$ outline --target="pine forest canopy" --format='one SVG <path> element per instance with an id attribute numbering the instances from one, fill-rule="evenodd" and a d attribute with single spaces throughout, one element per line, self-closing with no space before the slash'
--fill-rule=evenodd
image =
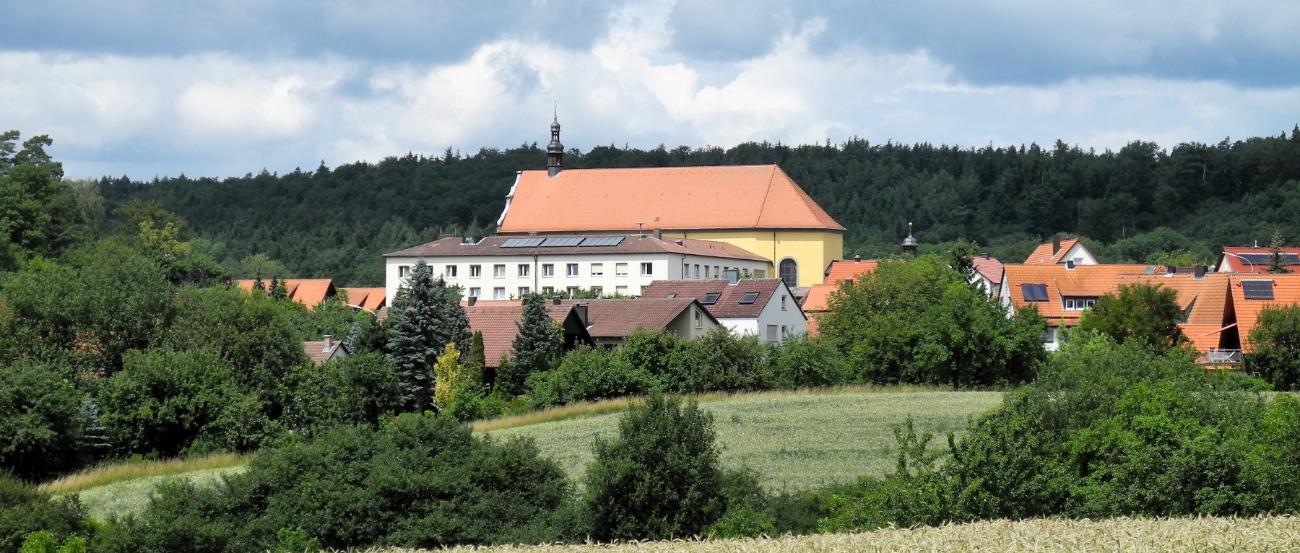
<path id="1" fill-rule="evenodd" d="M 1036 244 L 1057 231 L 1087 236 L 1107 261 L 1153 262 L 1149 257 L 1178 250 L 1208 263 L 1219 246 L 1267 241 L 1277 230 L 1292 244 L 1300 226 L 1300 126 L 1287 134 L 1208 144 L 1186 143 L 1165 150 L 1153 142 L 1133 142 L 1117 151 L 1098 152 L 1065 145 L 966 148 L 925 144 L 872 143 L 858 139 L 839 144 L 790 146 L 770 143 L 747 143 L 732 147 L 635 149 L 604 146 L 565 154 L 566 168 L 647 167 L 777 163 L 844 227 L 846 256 L 876 257 L 893 255 L 911 220 L 923 246 L 964 239 L 982 244 L 982 250 L 1018 262 Z M 328 277 L 343 285 L 375 285 L 383 283 L 381 254 L 449 234 L 491 234 L 517 170 L 544 167 L 547 151 L 531 144 L 509 149 L 484 149 L 466 157 L 450 151 L 436 158 L 410 154 L 373 163 L 355 163 L 278 175 L 268 173 L 223 179 L 164 178 L 146 182 L 105 178 L 100 183 L 109 210 L 136 198 L 154 201 L 188 221 L 198 248 L 229 267 L 259 252 L 285 264 L 293 276 Z"/>

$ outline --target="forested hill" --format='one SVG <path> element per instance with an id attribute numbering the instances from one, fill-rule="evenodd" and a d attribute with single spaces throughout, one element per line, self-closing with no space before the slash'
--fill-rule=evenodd
<path id="1" fill-rule="evenodd" d="M 753 142 L 729 148 L 638 149 L 603 147 L 566 153 L 565 165 L 571 168 L 777 163 L 848 230 L 846 252 L 867 257 L 893 254 L 909 220 L 915 223 L 919 240 L 931 244 L 965 238 L 979 243 L 984 250 L 1017 261 L 1037 242 L 1056 231 L 1084 235 L 1111 260 L 1147 261 L 1171 255 L 1208 262 L 1219 244 L 1267 243 L 1276 231 L 1293 244 L 1300 228 L 1300 127 L 1286 135 L 1206 144 L 1182 144 L 1165 149 L 1151 142 L 1134 142 L 1116 152 L 1094 152 L 1065 145 L 966 149 L 952 146 L 875 144 L 860 139 L 837 145 L 790 146 Z M 448 233 L 490 233 L 517 170 L 544 167 L 546 153 L 534 144 L 505 150 L 486 149 L 472 155 L 410 156 L 281 175 L 263 174 L 221 180 L 178 177 L 145 182 L 103 179 L 101 189 L 110 209 L 134 198 L 153 200 L 186 219 L 199 247 L 238 273 L 239 261 L 258 252 L 284 263 L 295 276 L 331 277 L 348 285 L 383 284 L 380 254 Z"/>

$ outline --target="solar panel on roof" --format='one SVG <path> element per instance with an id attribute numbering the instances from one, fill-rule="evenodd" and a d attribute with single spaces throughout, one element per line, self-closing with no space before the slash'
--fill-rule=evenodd
<path id="1" fill-rule="evenodd" d="M 541 243 L 541 247 L 569 247 L 576 246 L 582 242 L 583 238 L 581 237 L 548 237 Z"/>
<path id="2" fill-rule="evenodd" d="M 1045 284 L 1022 284 L 1021 287 L 1024 301 L 1033 302 L 1043 302 L 1047 301 L 1047 293 Z"/>
<path id="3" fill-rule="evenodd" d="M 721 294 L 719 293 L 707 293 L 704 298 L 701 302 L 701 304 L 706 305 L 712 305 L 716 304 Z"/>
<path id="4" fill-rule="evenodd" d="M 759 292 L 746 292 L 743 296 L 739 303 L 739 304 L 743 305 L 747 305 L 755 303 L 759 295 Z"/>
<path id="5" fill-rule="evenodd" d="M 607 246 L 617 246 L 624 240 L 625 236 L 593 236 L 582 239 L 580 246 L 586 247 Z"/>
<path id="6" fill-rule="evenodd" d="M 1241 258 L 1246 261 L 1248 265 L 1269 265 L 1272 261 L 1272 253 L 1249 253 L 1247 254 L 1240 254 Z M 1289 265 L 1300 264 L 1300 255 L 1292 253 L 1282 253 L 1281 258 L 1282 264 Z"/>
<path id="7" fill-rule="evenodd" d="M 500 247 L 507 248 L 513 248 L 536 247 L 542 244 L 545 239 L 538 237 L 531 237 L 527 238 L 511 238 L 504 241 Z"/>
<path id="8" fill-rule="evenodd" d="M 1273 280 L 1245 280 L 1241 283 L 1245 299 L 1256 300 L 1274 300 L 1273 285 Z"/>

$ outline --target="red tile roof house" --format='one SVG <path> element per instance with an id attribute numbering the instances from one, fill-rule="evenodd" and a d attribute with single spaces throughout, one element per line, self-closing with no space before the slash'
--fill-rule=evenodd
<path id="1" fill-rule="evenodd" d="M 331 279 L 283 279 L 288 298 L 304 305 L 311 310 L 327 298 L 336 296 L 336 290 Z M 252 291 L 257 280 L 251 279 L 241 279 L 234 282 L 237 287 L 245 291 Z M 269 292 L 272 283 L 271 279 L 263 279 L 264 288 Z"/>
<path id="2" fill-rule="evenodd" d="M 625 338 L 639 330 L 664 331 L 685 339 L 693 339 L 719 327 L 720 323 L 699 303 L 689 298 L 666 299 L 650 298 L 633 299 L 563 300 L 548 300 L 547 311 L 552 320 L 563 326 L 567 348 L 571 349 L 579 345 L 614 347 L 621 345 Z M 470 332 L 483 332 L 487 368 L 498 368 L 502 356 L 512 356 L 511 346 L 518 331 L 518 323 L 522 316 L 522 300 L 484 301 L 468 300 L 462 304 L 469 319 Z"/>
<path id="3" fill-rule="evenodd" d="M 778 343 L 789 337 L 805 335 L 807 331 L 807 318 L 791 291 L 781 279 L 741 279 L 736 281 L 656 281 L 643 289 L 643 298 L 690 298 L 697 301 L 726 328 L 738 335 L 756 335 L 760 341 Z"/>
<path id="4" fill-rule="evenodd" d="M 1005 270 L 1004 264 L 997 259 L 983 253 L 972 260 L 974 270 L 971 276 L 971 282 L 981 287 L 992 297 L 999 297 L 1001 293 L 1001 288 Z"/>
<path id="5" fill-rule="evenodd" d="M 1267 273 L 1271 265 L 1272 253 L 1271 248 L 1247 247 L 1224 247 L 1217 269 L 1220 272 L 1249 273 Z M 1292 272 L 1300 272 L 1300 247 L 1286 247 L 1281 249 L 1283 267 Z"/>
<path id="6" fill-rule="evenodd" d="M 342 341 L 334 340 L 331 335 L 325 335 L 321 341 L 307 341 L 303 342 L 304 353 L 314 364 L 322 364 L 333 359 L 340 359 L 348 356 L 350 353 Z"/>
<path id="7" fill-rule="evenodd" d="M 1022 264 L 1027 265 L 1065 265 L 1071 262 L 1075 265 L 1095 265 L 1099 264 L 1097 257 L 1077 238 L 1063 240 L 1056 236 L 1052 242 L 1041 244 L 1035 248 Z"/>
<path id="8" fill-rule="evenodd" d="M 878 260 L 838 260 L 832 262 L 826 270 L 824 282 L 809 288 L 808 293 L 804 296 L 801 307 L 807 316 L 808 335 L 816 336 L 819 331 L 819 319 L 829 311 L 829 302 L 831 294 L 837 290 L 843 282 L 853 280 L 876 269 L 879 265 Z"/>

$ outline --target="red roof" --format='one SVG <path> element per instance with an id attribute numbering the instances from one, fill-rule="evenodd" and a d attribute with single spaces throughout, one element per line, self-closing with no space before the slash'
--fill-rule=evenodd
<path id="1" fill-rule="evenodd" d="M 697 301 L 691 298 L 641 298 L 631 299 L 563 300 L 566 305 L 586 304 L 588 308 L 588 333 L 593 338 L 623 338 L 632 334 L 639 329 L 654 331 L 664 330 Z M 700 310 L 716 325 L 716 318 L 705 309 Z"/>
<path id="2" fill-rule="evenodd" d="M 552 232 L 633 231 L 643 229 L 685 230 L 708 229 L 806 229 L 845 230 L 776 165 L 723 166 L 603 169 L 566 169 L 551 178 L 546 171 L 521 171 L 499 225 L 499 233 Z"/>
<path id="3" fill-rule="evenodd" d="M 290 299 L 306 306 L 309 311 L 325 299 L 334 295 L 335 289 L 332 283 L 332 279 L 283 279 L 284 285 Z M 235 281 L 235 285 L 244 291 L 252 291 L 256 279 L 242 279 Z M 272 281 L 264 278 L 263 284 L 269 292 Z"/>
<path id="4" fill-rule="evenodd" d="M 781 279 L 742 279 L 734 285 L 725 280 L 698 280 L 656 281 L 643 288 L 641 294 L 642 298 L 692 298 L 700 302 L 709 313 L 718 319 L 757 318 L 772 297 L 779 293 L 786 293 L 788 302 L 794 303 L 793 295 L 789 293 Z M 755 299 L 747 303 L 741 303 L 747 294 L 756 294 Z M 704 301 L 709 294 L 719 294 L 712 304 Z"/>
<path id="5" fill-rule="evenodd" d="M 375 311 L 386 305 L 386 292 L 385 288 L 342 288 L 338 289 L 347 293 L 347 304 L 371 311 Z"/>
<path id="6" fill-rule="evenodd" d="M 506 256 L 539 254 L 556 255 L 572 255 L 638 253 L 669 253 L 762 261 L 768 261 L 768 259 L 733 245 L 716 241 L 679 238 L 673 239 L 663 239 L 648 235 L 621 236 L 622 240 L 613 245 L 580 245 L 553 247 L 503 247 L 508 240 L 520 240 L 520 236 L 488 236 L 476 243 L 466 245 L 461 238 L 449 237 L 387 254 L 386 257 L 442 257 L 465 256 Z M 579 235 L 565 238 L 582 239 L 593 238 L 608 239 L 620 237 L 616 235 L 597 235 L 591 236 Z"/>
<path id="7" fill-rule="evenodd" d="M 1057 251 L 1053 252 L 1054 243 L 1050 242 L 1038 245 L 1024 262 L 1025 265 L 1057 264 L 1061 262 L 1066 253 L 1078 243 L 1078 238 L 1061 240 Z"/>
<path id="8" fill-rule="evenodd" d="M 1247 276 L 1232 276 L 1230 290 L 1232 303 L 1243 351 L 1250 351 L 1253 346 L 1250 340 L 1250 334 L 1257 327 L 1259 314 L 1264 308 L 1272 306 L 1287 306 L 1300 304 L 1300 274 L 1262 274 Z M 1262 281 L 1260 280 L 1272 281 L 1273 300 L 1245 299 L 1243 281 Z"/>
<path id="9" fill-rule="evenodd" d="M 1243 247 L 1224 247 L 1222 258 L 1226 261 L 1231 272 L 1244 273 L 1268 273 L 1272 252 L 1271 248 Z M 1300 270 L 1300 247 L 1283 247 L 1280 252 L 1284 255 L 1284 265 L 1292 271 Z M 1297 263 L 1285 263 L 1294 259 Z"/>
<path id="10" fill-rule="evenodd" d="M 982 277 L 994 284 L 1001 284 L 1005 271 L 1004 264 L 996 258 L 977 256 L 973 260 L 973 267 Z"/>
<path id="11" fill-rule="evenodd" d="M 512 345 L 518 331 L 518 323 L 523 315 L 522 300 L 481 301 L 472 306 L 463 302 L 462 306 L 468 316 L 470 333 L 481 332 L 483 336 L 486 366 L 493 368 L 497 367 L 502 356 L 513 356 Z M 547 301 L 546 310 L 549 317 L 557 323 L 563 323 L 572 309 L 571 305 L 556 306 Z"/>
<path id="12" fill-rule="evenodd" d="M 341 350 L 346 351 L 342 342 L 336 339 L 331 339 L 328 343 L 324 340 L 318 341 L 307 341 L 303 342 L 303 348 L 306 355 L 313 363 L 320 364 L 326 362 L 336 355 Z"/>
<path id="13" fill-rule="evenodd" d="M 877 269 L 880 261 L 874 260 L 851 261 L 847 260 L 836 260 L 831 263 L 825 274 L 826 278 L 823 283 L 810 287 L 803 300 L 802 309 L 806 312 L 823 312 L 829 310 L 829 299 L 831 294 L 838 289 L 841 282 L 857 279 L 861 276 Z"/>

